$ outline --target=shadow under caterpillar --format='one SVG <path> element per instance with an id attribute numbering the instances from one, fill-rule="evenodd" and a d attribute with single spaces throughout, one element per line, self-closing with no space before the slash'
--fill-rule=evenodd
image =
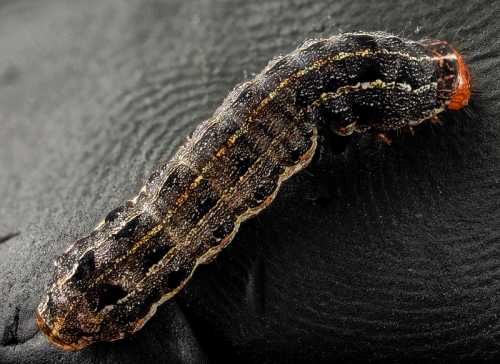
<path id="1" fill-rule="evenodd" d="M 38 325 L 52 343 L 65 350 L 79 350 L 94 342 L 118 340 L 140 329 L 155 313 L 158 305 L 171 298 L 187 283 L 198 265 L 210 262 L 233 238 L 242 222 L 258 213 L 273 201 L 282 182 L 308 165 L 315 154 L 320 124 L 342 136 L 358 133 L 373 133 L 383 139 L 385 132 L 411 128 L 425 121 L 438 122 L 438 115 L 447 109 L 458 110 L 468 105 L 471 92 L 471 81 L 468 68 L 460 54 L 445 41 L 429 40 L 413 41 L 383 32 L 341 34 L 330 38 L 308 41 L 290 54 L 274 59 L 254 79 L 238 85 L 227 97 L 211 118 L 201 123 L 169 162 L 159 166 L 151 175 L 137 197 L 110 212 L 95 230 L 72 245 L 57 259 L 54 280 L 36 311 Z"/>

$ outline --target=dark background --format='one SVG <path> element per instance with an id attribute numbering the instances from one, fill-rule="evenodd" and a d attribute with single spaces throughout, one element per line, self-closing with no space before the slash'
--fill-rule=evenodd
<path id="1" fill-rule="evenodd" d="M 500 3 L 484 1 L 329 1 L 325 0 L 127 1 L 5 1 L 0 1 L 0 237 L 18 234 L 0 244 L 0 363 L 129 363 L 159 361 L 171 363 L 220 362 L 224 357 L 239 362 L 270 362 L 354 360 L 493 360 L 500 357 L 500 123 L 498 119 L 499 97 Z M 474 118 L 459 119 L 441 126 L 421 126 L 414 137 L 404 134 L 389 147 L 364 139 L 349 146 L 346 152 L 336 157 L 330 173 L 304 172 L 288 181 L 274 203 L 256 219 L 245 223 L 232 244 L 211 264 L 201 268 L 183 293 L 161 307 L 157 315 L 135 336 L 122 342 L 97 344 L 79 353 L 65 353 L 53 348 L 37 330 L 33 314 L 53 271 L 52 261 L 73 240 L 91 230 L 109 210 L 134 195 L 157 162 L 168 159 L 199 122 L 209 117 L 233 86 L 261 70 L 272 57 L 294 50 L 305 39 L 358 30 L 385 30 L 416 39 L 427 37 L 449 40 L 463 52 L 472 69 L 476 91 Z"/>

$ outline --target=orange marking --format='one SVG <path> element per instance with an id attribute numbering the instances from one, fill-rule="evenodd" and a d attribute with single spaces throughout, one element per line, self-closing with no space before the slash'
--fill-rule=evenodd
<path id="1" fill-rule="evenodd" d="M 458 70 L 457 75 L 457 79 L 455 83 L 454 89 L 449 103 L 447 107 L 452 110 L 458 110 L 468 105 L 471 94 L 471 77 L 469 69 L 462 56 L 457 50 L 453 49 L 453 51 L 457 59 Z"/>

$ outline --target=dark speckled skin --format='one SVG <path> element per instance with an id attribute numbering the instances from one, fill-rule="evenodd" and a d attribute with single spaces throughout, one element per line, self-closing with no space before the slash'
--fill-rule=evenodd
<path id="1" fill-rule="evenodd" d="M 241 222 L 256 214 L 272 202 L 282 181 L 309 165 L 317 144 L 317 125 L 321 122 L 338 134 L 345 135 L 355 132 L 379 132 L 417 125 L 444 110 L 453 92 L 453 80 L 457 70 L 452 60 L 444 64 L 437 61 L 443 56 L 454 55 L 450 47 L 439 42 L 439 54 L 433 45 L 406 40 L 386 33 L 351 33 L 320 40 L 309 41 L 292 53 L 274 60 L 254 79 L 236 87 L 216 111 L 212 118 L 200 124 L 191 137 L 170 161 L 154 171 L 137 197 L 111 212 L 93 233 L 73 244 L 58 260 L 54 283 L 38 308 L 38 324 L 51 341 L 66 350 L 79 350 L 95 341 L 114 341 L 138 330 L 154 313 L 158 305 L 172 297 L 185 285 L 198 265 L 209 262 L 232 240 Z M 439 82 L 444 76 L 450 76 L 445 83 Z"/>

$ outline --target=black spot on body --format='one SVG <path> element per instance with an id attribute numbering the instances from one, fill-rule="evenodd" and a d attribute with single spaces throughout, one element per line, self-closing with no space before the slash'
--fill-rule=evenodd
<path id="1" fill-rule="evenodd" d="M 213 196 L 207 195 L 209 196 L 204 196 L 199 203 L 196 208 L 196 220 L 198 220 L 211 210 L 217 204 L 218 198 Z"/>
<path id="2" fill-rule="evenodd" d="M 366 82 L 371 82 L 377 80 L 384 80 L 385 76 L 382 73 L 378 58 L 367 58 L 361 61 L 361 66 L 359 70 L 358 74 L 355 78 L 356 81 L 361 83 Z"/>
<path id="3" fill-rule="evenodd" d="M 254 194 L 254 200 L 256 205 L 260 204 L 261 203 L 273 193 L 276 188 L 276 182 L 272 181 L 266 181 L 258 186 Z"/>
<path id="4" fill-rule="evenodd" d="M 165 181 L 162 186 L 159 193 L 159 197 L 161 198 L 165 205 L 169 205 L 173 204 L 179 195 L 186 190 L 191 183 L 197 176 L 190 168 L 182 164 L 180 164 L 173 167 Z"/>
<path id="5" fill-rule="evenodd" d="M 74 274 L 71 279 L 73 282 L 79 286 L 88 283 L 88 279 L 92 273 L 95 269 L 95 259 L 93 251 L 89 251 L 78 261 L 78 266 Z"/>
<path id="6" fill-rule="evenodd" d="M 233 152 L 231 154 L 231 158 L 233 162 L 235 170 L 236 176 L 240 177 L 244 175 L 256 160 L 257 160 L 259 153 L 256 149 L 254 143 L 250 140 L 244 136 L 238 139 L 237 144 L 235 144 Z"/>
<path id="7" fill-rule="evenodd" d="M 272 176 L 273 179 L 276 183 L 278 179 L 278 178 L 285 170 L 285 166 L 284 166 L 280 164 L 276 164 L 272 169 L 271 173 L 266 176 Z"/>
<path id="8" fill-rule="evenodd" d="M 166 254 L 167 254 L 171 247 L 167 244 L 163 244 L 153 248 L 144 256 L 143 261 L 143 267 L 145 271 L 147 271 L 154 265 L 160 262 Z"/>
<path id="9" fill-rule="evenodd" d="M 255 207 L 259 205 L 266 199 L 273 194 L 276 189 L 280 174 L 283 172 L 282 166 L 276 166 L 273 170 L 268 173 L 268 175 L 261 179 L 255 190 L 251 203 L 251 207 Z"/>
<path id="10" fill-rule="evenodd" d="M 355 36 L 355 39 L 360 49 L 368 49 L 372 51 L 375 51 L 378 47 L 378 43 L 376 39 L 373 35 L 367 34 L 360 34 Z"/>
<path id="11" fill-rule="evenodd" d="M 167 282 L 168 288 L 173 289 L 179 286 L 184 280 L 188 278 L 190 274 L 192 269 L 189 269 L 189 267 L 183 267 L 176 271 L 172 271 L 168 276 Z"/>
<path id="12" fill-rule="evenodd" d="M 103 284 L 93 288 L 87 292 L 87 297 L 90 302 L 94 303 L 94 308 L 95 312 L 99 312 L 105 307 L 109 305 L 115 305 L 118 301 L 126 296 L 127 292 L 121 287 L 117 285 L 113 284 Z"/>
<path id="13" fill-rule="evenodd" d="M 232 218 L 228 217 L 222 221 L 218 227 L 214 230 L 212 234 L 214 238 L 213 243 L 214 241 L 214 245 L 219 242 L 225 238 L 233 231 L 234 227 L 234 222 Z"/>
<path id="14" fill-rule="evenodd" d="M 384 115 L 383 111 L 379 109 L 376 105 L 369 105 L 361 103 L 353 107 L 353 112 L 357 121 L 361 124 L 365 124 L 378 123 L 384 119 Z"/>
<path id="15" fill-rule="evenodd" d="M 299 146 L 298 146 L 294 148 L 289 152 L 290 156 L 292 162 L 297 162 L 303 154 L 303 151 L 301 147 Z"/>
<path id="16" fill-rule="evenodd" d="M 254 195 L 255 203 L 257 205 L 263 202 L 268 196 L 268 188 L 267 188 L 263 186 L 259 186 L 256 191 Z"/>
<path id="17" fill-rule="evenodd" d="M 236 172 L 238 176 L 243 176 L 248 170 L 253 163 L 255 159 L 256 158 L 252 158 L 252 156 L 243 154 L 239 154 L 241 155 L 238 155 L 236 160 L 235 160 L 237 172 Z"/>
<path id="18" fill-rule="evenodd" d="M 284 161 L 283 162 L 288 166 L 296 164 L 300 159 L 310 148 L 312 143 L 311 139 L 312 129 L 305 127 L 297 127 L 292 131 L 290 133 L 283 143 L 287 153 Z M 275 173 L 281 174 L 283 172 L 276 169 Z"/>
<path id="19" fill-rule="evenodd" d="M 329 81 L 322 72 L 316 71 L 312 71 L 307 74 L 300 80 L 300 84 L 295 89 L 295 105 L 299 110 L 309 105 L 318 98 L 321 93 L 325 88 L 325 84 Z"/>
<path id="20" fill-rule="evenodd" d="M 141 215 L 138 215 L 126 223 L 127 224 L 123 227 L 114 235 L 116 239 L 121 239 L 132 238 L 134 235 L 140 224 Z"/>
<path id="21" fill-rule="evenodd" d="M 185 209 L 189 214 L 190 221 L 194 222 L 198 221 L 210 211 L 217 203 L 219 199 L 219 196 L 212 187 L 210 182 L 206 179 L 203 179 L 192 193 L 192 197 L 189 202 L 185 205 Z"/>

